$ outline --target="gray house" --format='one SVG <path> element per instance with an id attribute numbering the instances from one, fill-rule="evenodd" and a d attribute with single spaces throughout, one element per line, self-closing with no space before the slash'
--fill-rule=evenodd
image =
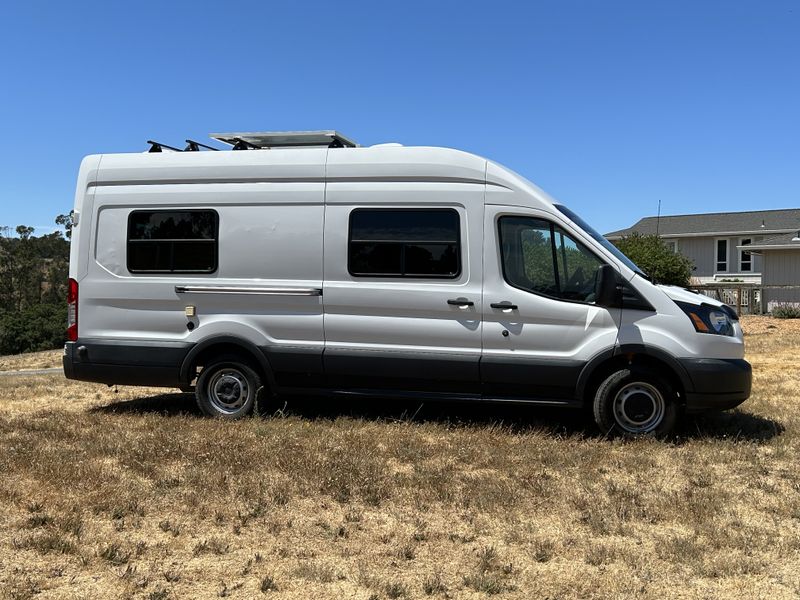
<path id="1" fill-rule="evenodd" d="M 608 233 L 604 236 L 612 242 L 635 232 L 642 234 L 657 234 L 675 251 L 689 258 L 696 265 L 692 276 L 698 284 L 732 279 L 770 286 L 800 286 L 800 209 L 775 210 L 646 217 L 628 228 Z M 777 302 L 800 302 L 800 289 L 764 289 L 764 301 L 767 305 Z"/>
<path id="2" fill-rule="evenodd" d="M 765 286 L 800 286 L 800 230 L 772 237 L 753 244 L 751 249 L 754 257 L 760 258 L 763 264 L 761 282 Z M 774 303 L 791 302 L 795 303 L 800 302 L 800 289 L 777 289 L 768 287 L 763 290 L 765 302 L 769 310 Z"/>

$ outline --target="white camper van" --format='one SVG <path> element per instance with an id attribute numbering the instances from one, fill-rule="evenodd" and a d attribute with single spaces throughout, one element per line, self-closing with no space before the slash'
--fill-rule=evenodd
<path id="1" fill-rule="evenodd" d="M 191 141 L 185 151 L 154 142 L 150 152 L 88 156 L 82 162 L 78 179 L 70 263 L 68 340 L 63 361 L 67 378 L 112 384 L 170 386 L 195 391 L 199 407 L 208 415 L 233 419 L 251 412 L 257 395 L 318 393 L 524 403 L 591 408 L 602 431 L 621 434 L 666 433 L 683 412 L 731 409 L 749 397 L 751 368 L 745 360 L 742 331 L 735 311 L 713 299 L 678 288 L 654 285 L 639 268 L 570 210 L 520 176 L 485 158 L 452 149 L 387 144 L 362 148 L 336 132 L 221 133 L 213 137 L 233 148 L 218 152 Z"/>

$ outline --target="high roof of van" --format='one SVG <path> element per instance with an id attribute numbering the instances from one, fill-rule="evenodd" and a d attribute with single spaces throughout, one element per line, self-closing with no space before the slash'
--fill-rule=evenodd
<path id="1" fill-rule="evenodd" d="M 554 200 L 531 182 L 503 166 L 471 153 L 442 147 L 403 146 L 399 144 L 380 144 L 363 148 L 350 138 L 334 130 L 316 131 L 213 133 L 212 138 L 231 147 L 225 151 L 189 139 L 184 150 L 153 141 L 149 152 L 96 155 L 85 160 L 81 170 L 86 177 L 84 183 L 89 186 L 159 185 L 166 184 L 349 181 L 428 182 L 485 184 L 524 192 L 536 199 L 535 206 L 550 208 Z"/>
<path id="2" fill-rule="evenodd" d="M 95 186 L 183 183 L 231 183 L 244 182 L 345 180 L 428 181 L 475 183 L 487 183 L 515 189 L 532 186 L 530 182 L 502 166 L 479 156 L 451 148 L 380 145 L 372 147 L 312 148 L 279 148 L 247 151 L 157 152 L 104 154 L 95 158 L 99 163 Z"/>
<path id="3" fill-rule="evenodd" d="M 311 148 L 255 150 L 251 151 L 126 153 L 101 155 L 98 183 L 190 182 L 215 180 L 234 181 L 287 180 L 330 177 L 351 177 L 360 178 L 387 177 L 442 178 L 485 183 L 487 161 L 475 155 L 452 149 L 427 147 L 378 146 L 359 148 Z"/>

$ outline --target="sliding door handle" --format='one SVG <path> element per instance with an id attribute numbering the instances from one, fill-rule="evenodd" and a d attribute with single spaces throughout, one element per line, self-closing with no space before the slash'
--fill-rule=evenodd
<path id="1" fill-rule="evenodd" d="M 504 310 L 517 310 L 518 306 L 507 301 L 497 303 L 490 303 L 491 308 L 499 309 Z"/>
<path id="2" fill-rule="evenodd" d="M 474 306 L 474 302 L 470 301 L 465 298 L 458 298 L 454 299 L 448 299 L 447 302 L 448 305 L 463 307 L 470 307 Z"/>

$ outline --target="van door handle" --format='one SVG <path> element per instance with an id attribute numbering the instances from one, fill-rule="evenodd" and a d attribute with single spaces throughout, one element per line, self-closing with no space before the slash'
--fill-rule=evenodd
<path id="1" fill-rule="evenodd" d="M 507 301 L 497 303 L 490 303 L 491 308 L 499 309 L 504 310 L 517 310 L 518 306 Z"/>
<path id="2" fill-rule="evenodd" d="M 448 299 L 446 304 L 450 305 L 462 307 L 469 307 L 474 306 L 474 302 L 470 301 L 465 298 L 458 298 L 454 299 Z"/>

